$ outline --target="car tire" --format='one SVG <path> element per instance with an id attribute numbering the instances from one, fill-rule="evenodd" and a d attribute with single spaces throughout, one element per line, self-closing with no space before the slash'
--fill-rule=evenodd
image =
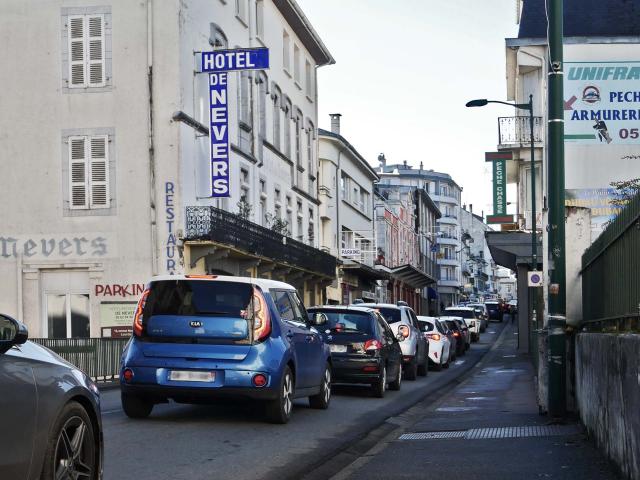
<path id="1" fill-rule="evenodd" d="M 331 387 L 332 373 L 330 364 L 326 363 L 325 370 L 323 376 L 320 392 L 316 395 L 309 397 L 309 404 L 311 408 L 318 409 L 327 409 L 329 406 L 331 398 Z"/>
<path id="2" fill-rule="evenodd" d="M 388 384 L 389 390 L 398 391 L 401 389 L 402 377 L 402 369 L 403 371 L 401 364 L 399 364 L 398 371 L 396 377 L 396 379 Z"/>
<path id="3" fill-rule="evenodd" d="M 278 424 L 286 424 L 290 419 L 293 407 L 294 381 L 293 375 L 289 366 L 286 366 L 281 377 L 279 386 L 278 395 L 276 399 L 268 401 L 265 405 L 265 412 L 267 420 L 271 423 Z"/>
<path id="4" fill-rule="evenodd" d="M 383 366 L 381 373 L 378 379 L 372 386 L 372 393 L 375 398 L 383 398 L 386 390 L 387 381 L 386 366 Z"/>
<path id="5" fill-rule="evenodd" d="M 405 379 L 411 381 L 415 381 L 417 378 L 417 369 L 418 371 L 417 359 L 414 357 L 411 363 L 405 365 Z"/>
<path id="6" fill-rule="evenodd" d="M 79 476 L 93 480 L 98 479 L 100 469 L 96 438 L 99 433 L 94 431 L 94 427 L 86 410 L 78 402 L 69 402 L 62 410 L 55 422 L 48 438 L 41 479 L 64 478 L 75 478 Z"/>
<path id="7" fill-rule="evenodd" d="M 417 370 L 417 374 L 420 376 L 424 377 L 428 375 L 428 371 L 429 361 L 428 355 L 425 356 L 425 357 L 422 365 L 418 365 Z"/>
<path id="8" fill-rule="evenodd" d="M 151 414 L 154 404 L 138 396 L 122 393 L 121 396 L 121 401 L 124 412 L 129 418 L 138 419 L 146 418 Z"/>

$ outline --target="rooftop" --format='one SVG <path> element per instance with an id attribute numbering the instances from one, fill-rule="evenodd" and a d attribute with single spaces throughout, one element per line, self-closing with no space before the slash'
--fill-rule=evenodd
<path id="1" fill-rule="evenodd" d="M 640 35 L 640 0 L 564 0 L 564 37 L 579 37 L 602 36 L 608 37 L 619 36 L 635 36 Z M 545 11 L 545 0 L 525 0 L 520 25 L 518 38 L 547 38 L 547 23 Z"/>

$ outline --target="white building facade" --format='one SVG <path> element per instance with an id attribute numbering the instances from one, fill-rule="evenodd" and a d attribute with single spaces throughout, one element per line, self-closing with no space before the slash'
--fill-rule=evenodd
<path id="1" fill-rule="evenodd" d="M 148 278 L 154 274 L 219 272 L 289 279 L 304 291 L 307 302 L 321 296 L 324 288 L 334 277 L 335 259 L 319 252 L 317 180 L 317 67 L 333 63 L 333 59 L 294 0 L 150 0 L 134 3 L 124 0 L 106 0 L 98 4 L 63 0 L 37 5 L 11 0 L 0 5 L 0 28 L 10 39 L 0 54 L 0 80 L 10 94 L 2 99 L 7 114 L 0 119 L 4 139 L 0 144 L 0 157 L 13 166 L 5 169 L 0 198 L 9 208 L 2 213 L 0 240 L 0 268 L 1 286 L 0 311 L 25 321 L 32 337 L 87 337 L 128 335 L 131 314 Z M 229 74 L 229 125 L 231 198 L 209 199 L 208 95 L 206 75 L 196 73 L 194 52 L 224 47 L 269 47 L 270 70 Z M 233 244 L 241 235 L 215 239 L 214 230 L 230 232 L 251 232 L 252 243 Z M 285 247 L 268 254 L 253 247 L 270 241 Z M 30 62 L 17 61 L 16 51 Z"/>

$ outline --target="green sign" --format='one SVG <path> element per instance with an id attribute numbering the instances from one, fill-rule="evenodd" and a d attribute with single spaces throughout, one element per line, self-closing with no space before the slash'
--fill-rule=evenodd
<path id="1" fill-rule="evenodd" d="M 487 217 L 488 223 L 513 223 L 513 216 L 507 214 L 506 183 L 506 161 L 512 159 L 513 155 L 511 151 L 505 151 L 501 152 L 485 152 L 485 161 L 492 162 L 493 168 L 493 200 L 494 210 L 493 215 Z"/>

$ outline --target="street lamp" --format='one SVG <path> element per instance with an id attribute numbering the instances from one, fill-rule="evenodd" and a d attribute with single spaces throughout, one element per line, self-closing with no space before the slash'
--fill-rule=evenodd
<path id="1" fill-rule="evenodd" d="M 537 270 L 537 247 L 536 206 L 535 162 L 534 151 L 534 127 L 533 104 L 533 95 L 529 95 L 529 102 L 516 104 L 507 102 L 483 99 L 472 100 L 466 103 L 466 107 L 480 107 L 485 106 L 490 103 L 497 103 L 511 106 L 517 109 L 529 111 L 530 139 L 530 154 L 531 176 L 531 188 L 532 210 L 531 216 L 532 220 L 531 249 L 531 270 Z"/>

